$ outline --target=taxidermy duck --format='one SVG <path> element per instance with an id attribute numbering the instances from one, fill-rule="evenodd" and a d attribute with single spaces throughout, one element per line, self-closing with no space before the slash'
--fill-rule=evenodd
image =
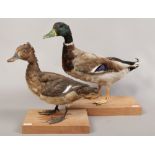
<path id="1" fill-rule="evenodd" d="M 86 52 L 75 47 L 73 40 L 72 34 L 70 28 L 67 24 L 60 22 L 54 24 L 53 28 L 49 33 L 44 36 L 44 39 L 47 38 L 58 36 L 62 36 L 64 39 L 64 41 L 62 53 L 62 64 L 64 71 L 73 77 L 85 81 L 95 83 L 98 85 L 98 97 L 99 95 L 101 100 L 101 104 L 103 103 L 107 103 L 107 102 L 110 97 L 110 88 L 112 84 L 119 80 L 125 75 L 129 72 L 135 69 L 139 66 L 138 64 L 139 60 L 137 58 L 134 62 L 129 61 L 125 61 L 118 58 L 112 57 L 101 57 L 91 53 L 87 52 Z M 102 96 L 102 92 L 101 90 L 102 86 L 105 86 L 106 90 L 105 97 Z"/>
<path id="2" fill-rule="evenodd" d="M 36 56 L 35 57 L 35 52 L 34 48 L 29 44 L 31 43 L 27 43 L 22 45 L 17 48 L 15 53 L 14 56 L 7 60 L 9 62 L 13 62 L 19 59 L 24 60 L 28 62 L 28 64 L 26 72 L 26 80 L 29 87 L 31 91 L 35 94 L 41 99 L 50 104 L 52 104 L 56 105 L 54 110 L 49 110 L 41 111 L 40 114 L 45 115 L 51 115 L 59 111 L 58 106 L 61 105 L 66 105 L 70 104 L 74 101 L 78 100 L 78 99 L 87 97 L 97 93 L 97 89 L 73 80 L 62 75 L 50 72 L 42 72 L 39 67 Z M 48 120 L 48 123 L 52 124 L 55 123 L 62 121 L 65 117 L 67 113 L 67 107 L 63 116 L 62 116 Z"/>

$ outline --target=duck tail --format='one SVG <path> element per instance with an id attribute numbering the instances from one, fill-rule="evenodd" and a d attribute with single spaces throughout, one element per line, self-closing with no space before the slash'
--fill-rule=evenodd
<path id="1" fill-rule="evenodd" d="M 139 61 L 140 63 L 139 58 L 135 58 L 136 60 L 135 64 L 136 63 L 139 63 Z"/>
<path id="2" fill-rule="evenodd" d="M 136 61 L 135 61 L 133 65 L 131 65 L 128 67 L 129 71 L 131 71 L 139 67 L 139 62 L 140 62 L 138 58 L 135 58 Z"/>
<path id="3" fill-rule="evenodd" d="M 134 66 L 139 65 L 140 60 L 138 59 L 140 58 L 135 58 L 134 65 L 133 63 Z"/>
<path id="4" fill-rule="evenodd" d="M 125 63 L 132 66 L 135 65 L 137 65 L 139 63 L 139 59 L 137 58 L 135 58 L 135 61 L 124 61 L 124 63 Z"/>
<path id="5" fill-rule="evenodd" d="M 131 71 L 139 67 L 139 64 L 137 64 L 135 65 L 130 66 L 129 65 L 128 70 Z"/>

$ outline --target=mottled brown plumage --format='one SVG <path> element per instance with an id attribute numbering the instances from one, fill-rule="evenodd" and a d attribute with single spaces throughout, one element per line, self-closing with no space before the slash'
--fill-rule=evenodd
<path id="1" fill-rule="evenodd" d="M 128 61 L 124 61 L 120 59 L 113 57 L 104 57 L 98 56 L 89 52 L 86 52 L 77 48 L 74 46 L 72 34 L 70 28 L 67 24 L 60 22 L 58 22 L 53 25 L 53 29 L 49 33 L 44 36 L 44 38 L 48 38 L 56 36 L 61 36 L 63 37 L 65 42 L 64 42 L 62 54 L 62 66 L 65 72 L 74 77 L 81 80 L 89 82 L 96 83 L 98 86 L 99 90 L 99 94 L 101 97 L 101 87 L 104 85 L 106 88 L 106 98 L 109 98 L 110 92 L 109 92 L 111 85 L 119 80 L 130 71 L 138 67 L 138 59 L 135 60 L 137 61 L 132 62 Z"/>
<path id="2" fill-rule="evenodd" d="M 93 54 L 82 51 L 78 49 L 73 45 L 67 46 L 64 43 L 63 48 L 62 57 L 62 61 L 63 69 L 67 72 L 68 70 L 68 72 L 73 70 L 78 71 L 82 71 L 80 72 L 91 74 L 92 69 L 99 65 L 106 64 L 108 69 L 107 72 L 118 72 L 122 70 L 123 68 L 123 67 L 117 64 L 113 63 L 110 58 L 107 58 L 99 57 Z M 68 67 L 69 65 L 73 67 Z M 92 74 L 94 74 L 93 72 Z"/>
<path id="3" fill-rule="evenodd" d="M 26 72 L 26 80 L 30 90 L 42 99 L 48 103 L 58 105 L 66 104 L 70 104 L 74 101 L 80 99 L 80 98 L 89 96 L 89 95 L 97 93 L 97 89 L 89 86 L 85 84 L 78 82 L 59 74 L 48 72 L 42 72 L 39 67 L 35 53 L 34 48 L 28 43 L 18 47 L 14 56 L 8 60 L 8 62 L 12 62 L 16 60 L 16 59 L 20 59 L 24 60 L 28 62 L 28 66 Z"/>

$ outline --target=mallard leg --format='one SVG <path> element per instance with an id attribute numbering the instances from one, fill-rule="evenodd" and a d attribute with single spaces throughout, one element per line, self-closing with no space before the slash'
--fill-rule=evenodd
<path id="1" fill-rule="evenodd" d="M 106 92 L 105 97 L 107 101 L 110 99 L 110 87 L 107 86 L 106 88 Z"/>
<path id="2" fill-rule="evenodd" d="M 64 112 L 63 116 L 57 117 L 52 118 L 47 121 L 49 124 L 53 124 L 58 123 L 64 120 L 67 114 L 68 110 L 67 106 L 66 108 L 65 106 L 65 114 Z"/>
<path id="3" fill-rule="evenodd" d="M 99 94 L 100 96 L 95 102 L 96 105 L 99 105 L 107 103 L 110 97 L 110 87 L 106 86 L 105 95 L 106 96 L 102 96 L 102 91 L 100 87 Z"/>
<path id="4" fill-rule="evenodd" d="M 54 114 L 59 111 L 58 105 L 57 104 L 53 110 L 44 110 L 38 113 L 41 115 L 50 115 Z"/>
<path id="5" fill-rule="evenodd" d="M 102 85 L 99 85 L 98 88 L 98 97 L 102 96 Z"/>

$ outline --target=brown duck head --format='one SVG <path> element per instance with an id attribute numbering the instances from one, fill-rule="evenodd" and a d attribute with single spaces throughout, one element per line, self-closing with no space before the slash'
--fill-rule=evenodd
<path id="1" fill-rule="evenodd" d="M 30 43 L 26 43 L 26 44 L 21 45 L 18 47 L 17 48 L 15 54 L 11 58 L 6 61 L 11 62 L 13 62 L 19 59 L 27 61 L 30 63 L 34 61 L 34 56 L 35 58 L 34 53 L 34 49 L 31 45 Z"/>

